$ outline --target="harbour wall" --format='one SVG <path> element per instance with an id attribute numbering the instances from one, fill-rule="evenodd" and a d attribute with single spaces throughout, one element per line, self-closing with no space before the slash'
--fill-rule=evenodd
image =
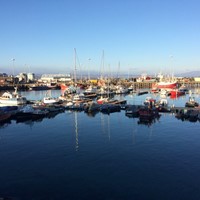
<path id="1" fill-rule="evenodd" d="M 135 82 L 124 80 L 120 80 L 120 83 L 117 82 L 115 83 L 116 85 L 121 84 L 125 86 L 126 87 L 132 86 L 134 89 L 139 89 L 152 88 L 153 84 L 154 86 L 156 82 L 147 82 L 149 81 L 141 82 Z M 14 87 L 16 87 L 19 89 L 17 90 L 24 91 L 29 90 L 33 85 L 37 85 L 37 83 L 29 84 L 30 83 L 26 84 L 8 84 L 0 85 L 0 91 L 9 90 L 14 90 Z M 186 86 L 189 88 L 199 88 L 200 86 L 200 80 L 199 82 L 195 81 L 191 81 L 186 83 L 187 82 L 182 81 L 178 81 L 178 87 L 179 87 L 184 84 Z M 90 85 L 94 85 L 94 84 L 90 82 L 87 82 L 83 84 L 87 85 L 85 86 Z M 61 89 L 59 87 L 60 83 L 58 83 L 57 86 L 58 86 L 57 89 Z M 80 83 L 82 82 L 77 82 Z"/>

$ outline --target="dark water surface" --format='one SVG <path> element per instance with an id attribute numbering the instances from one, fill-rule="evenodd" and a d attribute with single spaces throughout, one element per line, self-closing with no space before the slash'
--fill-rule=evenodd
<path id="1" fill-rule="evenodd" d="M 53 118 L 46 118 L 41 121 L 35 122 L 17 123 L 14 121 L 6 126 L 0 127 L 0 197 L 11 197 L 12 199 L 29 200 L 91 199 L 120 200 L 126 199 L 179 200 L 185 199 L 196 200 L 200 199 L 200 122 L 193 123 L 186 121 L 177 120 L 172 114 L 162 114 L 159 120 L 149 126 L 138 124 L 138 119 L 126 117 L 124 111 L 107 115 L 98 112 L 95 116 L 89 116 L 83 112 L 73 112 L 67 111 L 57 115 Z M 141 101 L 146 97 L 136 97 L 141 99 L 126 97 L 131 101 Z M 40 97 L 40 93 L 35 93 L 36 97 Z M 33 93 L 27 94 L 26 95 L 32 97 Z"/>

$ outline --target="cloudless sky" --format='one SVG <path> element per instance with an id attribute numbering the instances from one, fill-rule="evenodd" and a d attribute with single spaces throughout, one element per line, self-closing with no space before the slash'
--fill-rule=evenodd
<path id="1" fill-rule="evenodd" d="M 125 72 L 135 74 L 146 72 L 151 74 L 161 71 L 166 73 L 191 71 L 200 69 L 200 0 L 168 0 L 164 1 L 160 0 L 0 0 L 0 72 L 6 72 L 11 75 L 14 66 L 15 72 L 26 72 L 30 71 L 36 73 L 66 73 L 71 72 L 74 68 L 74 48 L 76 48 L 77 56 L 77 71 L 86 71 L 89 69 L 99 71 L 103 69 L 110 72 L 117 71 L 121 73 Z M 102 67 L 102 58 L 104 64 Z M 15 61 L 11 61 L 14 57 Z"/>

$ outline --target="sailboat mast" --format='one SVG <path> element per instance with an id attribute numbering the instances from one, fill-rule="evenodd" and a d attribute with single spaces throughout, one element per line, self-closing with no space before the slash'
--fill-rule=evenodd
<path id="1" fill-rule="evenodd" d="M 76 72 L 76 48 L 74 48 L 74 81 L 75 85 L 77 81 Z"/>
<path id="2" fill-rule="evenodd" d="M 102 53 L 101 66 L 101 72 L 100 79 L 102 80 L 104 76 L 103 72 L 104 74 L 104 49 Z"/>

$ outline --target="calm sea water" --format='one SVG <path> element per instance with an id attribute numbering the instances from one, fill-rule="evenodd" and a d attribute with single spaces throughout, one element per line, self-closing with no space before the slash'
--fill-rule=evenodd
<path id="1" fill-rule="evenodd" d="M 14 121 L 6 126 L 0 127 L 0 197 L 8 197 L 19 200 L 47 200 L 74 199 L 87 200 L 91 199 L 104 200 L 130 200 L 134 199 L 171 200 L 181 200 L 185 199 L 196 200 L 200 199 L 200 122 L 193 123 L 188 121 L 177 120 L 172 114 L 164 114 L 154 123 L 149 126 L 142 124 L 138 124 L 138 119 L 126 117 L 124 111 L 107 115 L 98 112 L 95 116 L 89 116 L 83 112 L 73 112 L 67 111 L 57 115 L 53 118 L 46 118 L 41 121 L 34 122 L 18 123 Z M 40 99 L 45 95 L 45 91 L 36 91 L 22 93 L 29 99 Z M 138 104 L 144 101 L 145 96 L 139 96 L 129 95 L 125 97 L 129 103 Z M 175 100 L 169 100 L 171 104 L 183 106 L 188 99 L 188 95 Z M 59 96 L 61 91 L 52 91 L 52 96 Z M 195 95 L 196 99 L 199 100 L 199 96 Z"/>

